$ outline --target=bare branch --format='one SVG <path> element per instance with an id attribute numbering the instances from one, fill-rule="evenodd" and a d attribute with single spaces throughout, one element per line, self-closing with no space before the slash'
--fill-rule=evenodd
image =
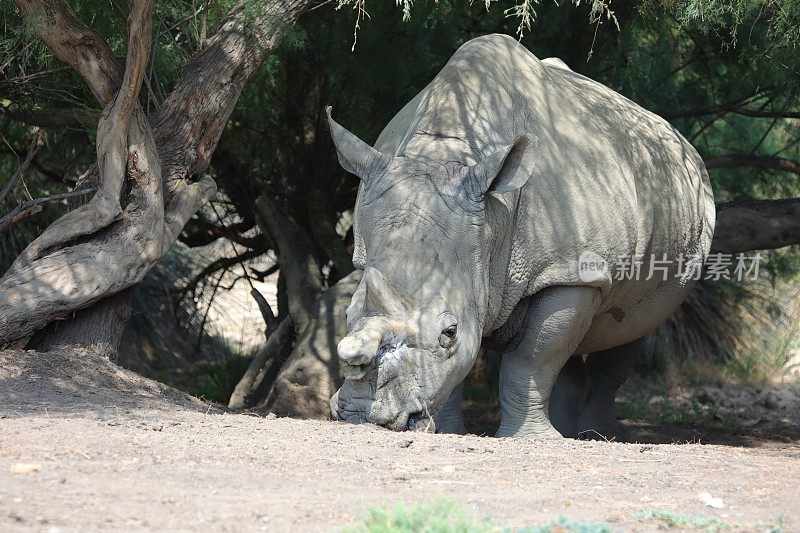
<path id="1" fill-rule="evenodd" d="M 271 368 L 273 363 L 277 360 L 281 351 L 292 338 L 293 328 L 291 316 L 286 316 L 274 330 L 265 343 L 257 352 L 245 373 L 237 384 L 229 400 L 228 406 L 233 409 L 243 409 L 249 405 L 253 395 L 263 382 L 264 378 Z"/>
<path id="2" fill-rule="evenodd" d="M 165 211 L 164 238 L 165 252 L 173 244 L 188 221 L 198 210 L 216 194 L 217 190 L 216 182 L 209 176 L 204 176 L 199 182 L 188 184 L 180 180 L 172 186 L 173 199 Z"/>
<path id="3" fill-rule="evenodd" d="M 42 111 L 31 111 L 12 109 L 13 105 L 9 107 L 0 107 L 0 112 L 12 119 L 30 125 L 51 129 L 80 126 L 87 127 L 95 127 L 100 117 L 100 111 L 93 109 L 82 108 L 70 109 L 57 109 Z"/>
<path id="4" fill-rule="evenodd" d="M 753 156 L 732 154 L 709 158 L 704 161 L 707 169 L 722 168 L 735 168 L 740 167 L 770 169 L 788 172 L 800 175 L 800 161 L 786 158 Z"/>
<path id="5" fill-rule="evenodd" d="M 755 97 L 744 100 L 737 100 L 718 105 L 699 108 L 680 109 L 673 111 L 665 111 L 657 113 L 662 117 L 669 120 L 680 118 L 689 118 L 710 115 L 730 113 L 757 118 L 786 119 L 791 120 L 796 119 L 800 119 L 800 112 L 792 111 L 768 111 L 760 109 L 751 109 L 740 106 L 755 99 Z"/>
<path id="6" fill-rule="evenodd" d="M 731 112 L 742 115 L 751 117 L 781 119 L 800 119 L 800 112 L 786 111 L 773 111 L 753 110 L 742 108 L 732 109 Z"/>
<path id="7" fill-rule="evenodd" d="M 719 104 L 710 106 L 671 110 L 663 110 L 656 113 L 668 120 L 679 118 L 689 118 L 730 112 L 742 106 L 765 96 L 764 92 L 757 92 L 749 96 L 742 97 Z"/>
<path id="8" fill-rule="evenodd" d="M 0 191 L 0 204 L 2 204 L 4 200 L 22 178 L 30 165 L 35 155 L 41 146 L 38 142 L 32 142 L 25 159 L 18 167 L 14 174 L 6 184 Z"/>
<path id="9" fill-rule="evenodd" d="M 71 198 L 81 196 L 85 196 L 93 193 L 95 189 L 81 189 L 47 197 L 35 199 L 18 206 L 6 215 L 0 219 L 0 233 L 1 233 L 22 220 L 42 211 L 42 204 Z"/>
<path id="10" fill-rule="evenodd" d="M 263 252 L 256 250 L 247 250 L 241 254 L 231 257 L 222 257 L 212 262 L 205 267 L 187 283 L 185 287 L 181 289 L 178 299 L 184 298 L 187 293 L 193 293 L 202 280 L 222 269 L 227 270 L 243 261 L 253 259 L 262 255 Z"/>
<path id="11" fill-rule="evenodd" d="M 274 331 L 276 324 L 276 317 L 270 305 L 261 293 L 255 287 L 251 287 L 251 295 L 256 302 L 258 306 L 265 323 L 265 333 L 267 338 L 273 330 Z"/>

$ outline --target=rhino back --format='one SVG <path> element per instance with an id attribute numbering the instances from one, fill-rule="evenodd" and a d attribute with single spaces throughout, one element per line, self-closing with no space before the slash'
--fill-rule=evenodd
<path id="1" fill-rule="evenodd" d="M 651 256 L 675 258 L 680 254 L 708 254 L 714 223 L 713 197 L 703 162 L 692 146 L 667 122 L 605 86 L 561 66 L 543 63 L 514 39 L 504 35 L 490 35 L 471 40 L 460 48 L 425 90 L 403 108 L 382 133 L 375 147 L 393 155 L 474 164 L 525 132 L 537 136 L 540 161 L 536 173 L 515 198 L 516 217 L 502 277 L 492 289 L 502 293 L 490 331 L 503 325 L 520 299 L 552 285 L 595 285 L 603 291 L 604 299 L 597 322 L 618 327 L 620 316 L 628 317 L 623 327 L 633 334 L 644 333 L 674 311 L 691 285 L 677 278 L 620 281 L 613 278 L 622 256 L 641 256 L 643 273 L 647 273 Z M 609 263 L 608 277 L 588 282 L 580 279 L 576 261 L 583 251 L 593 251 Z"/>

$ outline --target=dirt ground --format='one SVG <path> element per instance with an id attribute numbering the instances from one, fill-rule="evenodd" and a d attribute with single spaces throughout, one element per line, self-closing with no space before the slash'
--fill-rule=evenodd
<path id="1" fill-rule="evenodd" d="M 759 421 L 743 433 L 727 422 L 733 445 L 683 444 L 631 444 L 569 440 L 549 441 L 391 432 L 377 428 L 328 422 L 267 418 L 231 413 L 145 379 L 85 352 L 36 353 L 0 351 L 0 531 L 35 530 L 332 530 L 357 522 L 369 507 L 390 507 L 397 503 L 428 502 L 442 496 L 460 503 L 474 515 L 511 527 L 537 526 L 562 516 L 577 521 L 607 522 L 616 531 L 663 530 L 665 523 L 645 516 L 662 511 L 689 517 L 712 517 L 738 530 L 763 531 L 781 524 L 784 531 L 800 531 L 800 447 L 794 433 L 781 433 L 778 441 L 757 433 Z M 630 428 L 634 438 L 649 434 L 656 443 L 681 426 L 673 419 L 673 427 Z M 723 508 L 710 507 L 699 494 L 704 492 L 722 500 Z"/>

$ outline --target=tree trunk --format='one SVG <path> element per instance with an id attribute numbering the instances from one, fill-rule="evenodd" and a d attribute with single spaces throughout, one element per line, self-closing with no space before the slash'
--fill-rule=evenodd
<path id="1" fill-rule="evenodd" d="M 311 0 L 275 0 L 255 3 L 240 1 L 201 51 L 189 63 L 153 122 L 153 131 L 138 104 L 138 95 L 149 53 L 152 0 L 133 3 L 129 21 L 128 58 L 123 73 L 102 38 L 73 19 L 66 7 L 57 0 L 15 0 L 17 6 L 54 55 L 80 72 L 104 108 L 98 127 L 98 163 L 88 179 L 97 183 L 97 192 L 90 202 L 64 215 L 47 229 L 20 256 L 0 281 L 0 346 L 26 336 L 54 321 L 76 316 L 78 321 L 60 336 L 92 345 L 97 342 L 96 324 L 110 323 L 123 316 L 121 302 L 110 302 L 89 313 L 73 314 L 137 283 L 172 244 L 190 217 L 217 191 L 212 178 L 203 176 L 220 136 L 246 81 L 250 78 L 277 44 L 284 31 L 308 6 Z M 107 347 L 119 343 L 118 339 L 102 341 Z M 113 335 L 122 328 L 115 326 L 108 330 Z M 48 346 L 48 334 L 39 341 Z"/>
<path id="2" fill-rule="evenodd" d="M 330 399 L 341 384 L 341 380 L 336 346 L 347 333 L 346 311 L 363 273 L 357 269 L 322 294 L 317 300 L 311 313 L 311 320 L 296 344 L 291 354 L 280 370 L 267 398 L 259 406 L 258 411 L 271 412 L 277 415 L 304 418 L 326 419 L 330 417 Z"/>
<path id="3" fill-rule="evenodd" d="M 259 350 L 244 375 L 238 383 L 229 401 L 229 407 L 239 409 L 249 407 L 270 392 L 272 383 L 268 376 L 274 376 L 280 367 L 280 355 L 289 340 L 300 337 L 317 319 L 315 303 L 323 289 L 322 269 L 315 253 L 315 246 L 303 229 L 289 218 L 275 203 L 263 194 L 256 202 L 256 220 L 263 233 L 275 243 L 277 258 L 282 280 L 285 284 L 286 306 L 288 314 Z"/>
<path id="4" fill-rule="evenodd" d="M 242 377 L 237 384 L 228 402 L 228 406 L 233 409 L 243 409 L 252 405 L 258 400 L 259 392 L 266 394 L 273 382 L 269 379 L 270 375 L 274 376 L 282 354 L 294 338 L 291 318 L 286 317 L 269 336 L 263 346 L 259 349 Z"/>
<path id="5" fill-rule="evenodd" d="M 286 282 L 287 311 L 293 322 L 294 329 L 298 336 L 303 332 L 311 320 L 311 311 L 318 296 L 323 291 L 322 266 L 317 257 L 314 243 L 303 228 L 295 223 L 267 195 L 263 195 L 256 200 L 257 221 L 263 233 L 270 236 L 276 246 L 277 258 L 280 271 Z"/>
<path id="6" fill-rule="evenodd" d="M 94 305 L 74 312 L 67 320 L 52 322 L 31 339 L 26 348 L 42 352 L 64 345 L 79 345 L 90 349 L 112 360 L 116 357 L 127 320 L 130 315 L 130 301 L 132 289 L 126 289 L 121 292 L 106 298 Z"/>

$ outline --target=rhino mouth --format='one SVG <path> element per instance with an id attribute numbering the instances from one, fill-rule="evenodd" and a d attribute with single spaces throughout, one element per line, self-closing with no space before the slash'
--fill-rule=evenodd
<path id="1" fill-rule="evenodd" d="M 432 433 L 435 432 L 435 424 L 432 418 L 422 411 L 409 414 L 406 424 L 405 429 L 409 431 L 416 431 Z"/>

